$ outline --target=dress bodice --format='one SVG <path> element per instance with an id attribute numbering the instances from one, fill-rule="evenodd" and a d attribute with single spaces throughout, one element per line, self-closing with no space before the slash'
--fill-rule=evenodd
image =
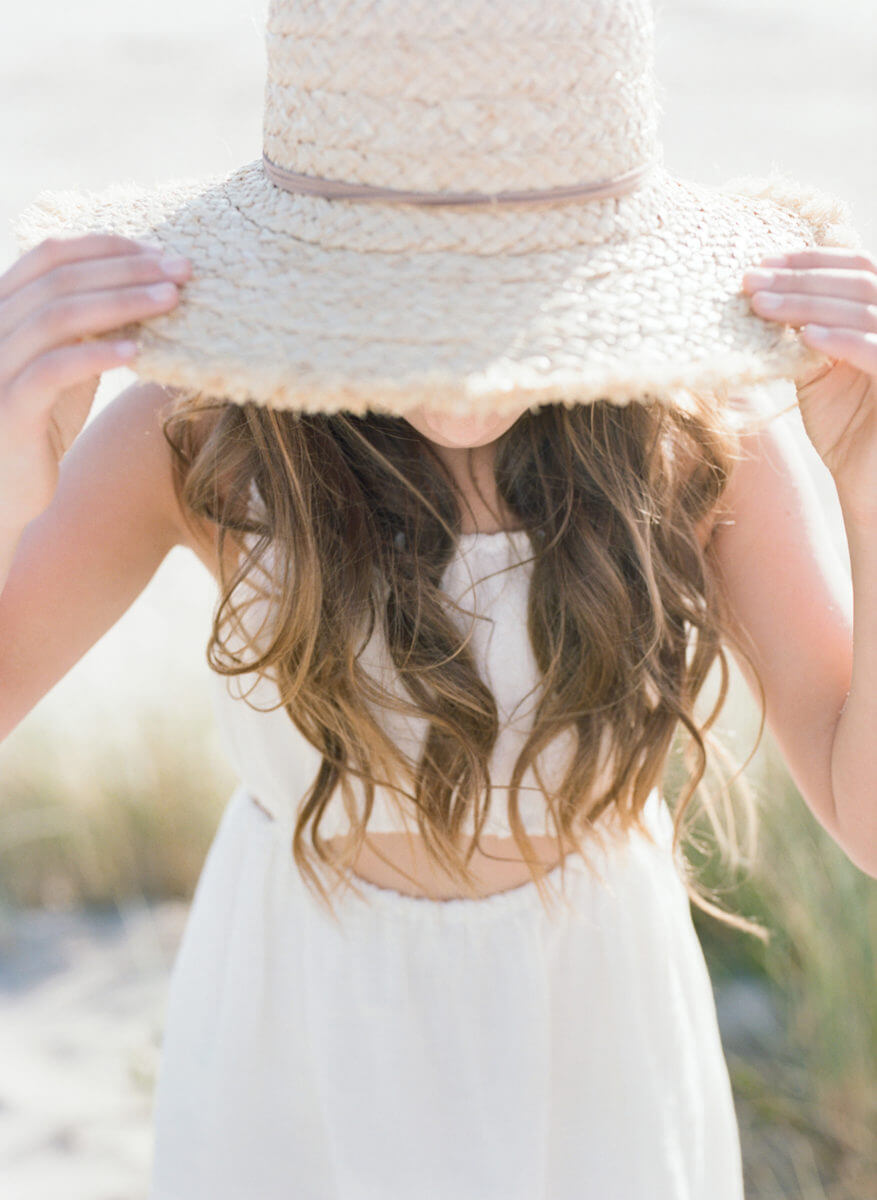
<path id="1" fill-rule="evenodd" d="M 491 800 L 483 835 L 512 837 L 506 813 L 508 786 L 514 764 L 531 725 L 541 679 L 527 631 L 527 600 L 534 555 L 527 532 L 517 531 L 461 534 L 442 578 L 441 590 L 461 607 L 448 609 L 462 635 L 471 631 L 471 648 L 481 675 L 496 699 L 501 729 L 490 761 Z M 265 712 L 255 711 L 250 704 L 266 709 L 280 700 L 275 683 L 252 673 L 230 678 L 214 672 L 212 676 L 215 712 L 226 751 L 243 784 L 282 825 L 292 830 L 300 801 L 314 781 L 322 756 L 299 732 L 282 707 Z M 520 817 L 529 836 L 555 835 L 544 796 L 531 767 L 524 773 L 518 795 Z M 387 689 L 405 699 L 378 620 L 360 655 L 361 665 Z M 394 741 L 416 763 L 428 726 L 426 719 L 383 709 L 378 717 Z M 413 813 L 401 811 L 396 798 L 377 786 L 368 832 L 418 831 Z M 574 745 L 571 731 L 564 731 L 538 759 L 539 772 L 554 787 Z M 338 791 L 321 819 L 320 832 L 326 838 L 346 833 L 350 824 Z M 364 787 L 355 777 L 350 783 L 363 811 Z M 663 802 L 656 788 L 647 802 L 653 809 Z M 471 812 L 464 829 L 468 835 L 475 831 Z"/>

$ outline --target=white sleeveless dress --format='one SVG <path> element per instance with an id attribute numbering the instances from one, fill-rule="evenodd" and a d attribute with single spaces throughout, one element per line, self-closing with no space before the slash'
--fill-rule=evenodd
<path id="1" fill-rule="evenodd" d="M 297 801 L 313 780 L 319 759 L 282 710 L 255 712 L 240 696 L 253 683 L 216 677 L 216 716 L 240 783 L 230 798 L 201 874 L 172 973 L 154 1105 L 155 1155 L 149 1200 L 688 1200 L 744 1200 L 740 1140 L 711 984 L 671 841 L 672 816 L 658 788 L 649 797 L 645 814 L 649 833 L 612 838 L 592 850 L 596 873 L 574 854 L 566 859 L 565 903 L 546 913 L 533 882 L 481 899 L 436 900 L 409 896 L 363 882 L 333 897 L 341 925 L 335 925 L 298 875 L 289 847 Z M 472 613 L 473 652 L 498 702 L 503 728 L 490 774 L 500 782 L 522 739 L 540 681 L 526 632 L 526 602 L 532 563 L 525 533 L 462 535 L 442 588 Z M 521 797 L 521 815 L 531 834 L 551 832 L 535 786 Z M 369 830 L 399 830 L 400 817 L 378 792 Z M 387 713 L 388 728 L 413 750 L 424 726 Z M 509 836 L 502 787 L 496 787 L 486 832 Z M 388 668 L 379 639 L 372 639 L 363 656 L 375 673 Z M 261 708 L 277 700 L 274 687 L 262 679 L 249 698 Z M 346 819 L 329 811 L 320 829 L 328 837 L 347 828 Z M 560 897 L 559 866 L 545 880 Z"/>

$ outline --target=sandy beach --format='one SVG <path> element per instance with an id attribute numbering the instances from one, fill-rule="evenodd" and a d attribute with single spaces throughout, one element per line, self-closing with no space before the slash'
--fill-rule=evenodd
<path id="1" fill-rule="evenodd" d="M 169 902 L 150 910 L 99 913 L 29 912 L 7 915 L 0 926 L 0 1195 L 13 1200 L 140 1200 L 145 1197 L 152 1150 L 151 1111 L 168 975 L 187 910 L 186 904 Z"/>

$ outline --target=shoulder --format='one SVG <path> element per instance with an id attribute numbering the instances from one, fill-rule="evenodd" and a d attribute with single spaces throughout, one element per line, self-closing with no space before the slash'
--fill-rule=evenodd
<path id="1" fill-rule="evenodd" d="M 180 478 L 178 459 L 164 432 L 165 423 L 172 413 L 180 392 L 174 387 L 147 380 L 138 381 L 123 390 L 114 402 L 121 410 L 119 419 L 127 425 L 132 438 L 139 438 L 143 453 L 142 467 L 150 472 L 153 502 L 173 530 L 173 543 L 183 546 L 194 553 L 215 578 L 219 579 L 218 554 L 218 526 L 184 507 L 178 485 Z M 213 414 L 205 414 L 203 420 L 190 431 L 195 449 L 208 436 L 210 428 L 217 418 Z M 233 556 L 230 549 L 226 553 L 231 567 Z"/>
<path id="2" fill-rule="evenodd" d="M 806 483 L 802 470 L 800 439 L 790 421 L 796 405 L 796 393 L 793 381 L 776 380 L 739 390 L 728 399 L 728 414 L 739 438 L 740 454 L 721 497 L 716 528 L 726 541 L 749 523 L 758 521 L 759 512 L 765 504 L 775 505 Z"/>
<path id="3" fill-rule="evenodd" d="M 778 421 L 781 414 L 786 414 L 796 401 L 795 384 L 786 378 L 742 387 L 727 398 L 725 414 L 731 428 L 738 434 L 740 452 L 717 504 L 700 522 L 696 530 L 703 549 L 709 544 L 718 545 L 717 534 L 721 533 L 723 542 L 748 519 L 757 520 L 758 508 L 781 483 L 776 469 L 781 462 L 787 473 L 795 456 L 791 443 L 795 440 L 786 422 Z"/>
<path id="4" fill-rule="evenodd" d="M 744 624 L 753 628 L 761 611 L 778 610 L 780 594 L 788 593 L 789 603 L 797 614 L 807 611 L 815 621 L 826 605 L 842 613 L 848 606 L 848 578 L 829 523 L 825 499 L 820 493 L 820 477 L 831 479 L 804 430 L 797 407 L 793 382 L 789 392 L 776 388 L 767 395 L 740 397 L 739 408 L 746 421 L 740 436 L 740 455 L 720 501 L 722 514 L 714 530 L 712 546 L 728 597 L 739 614 L 745 614 Z"/>

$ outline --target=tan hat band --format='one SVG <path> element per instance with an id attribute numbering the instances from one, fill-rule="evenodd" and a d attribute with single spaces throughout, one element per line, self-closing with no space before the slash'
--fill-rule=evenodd
<path id="1" fill-rule="evenodd" d="M 274 184 L 288 192 L 332 199 L 343 198 L 371 201 L 383 200 L 433 206 L 446 205 L 504 204 L 521 205 L 558 202 L 564 200 L 593 199 L 623 195 L 635 189 L 657 163 L 649 162 L 616 177 L 596 183 L 564 186 L 555 188 L 493 193 L 443 193 L 408 191 L 320 178 L 292 172 L 271 161 L 263 152 L 262 159 L 265 172 Z"/>

